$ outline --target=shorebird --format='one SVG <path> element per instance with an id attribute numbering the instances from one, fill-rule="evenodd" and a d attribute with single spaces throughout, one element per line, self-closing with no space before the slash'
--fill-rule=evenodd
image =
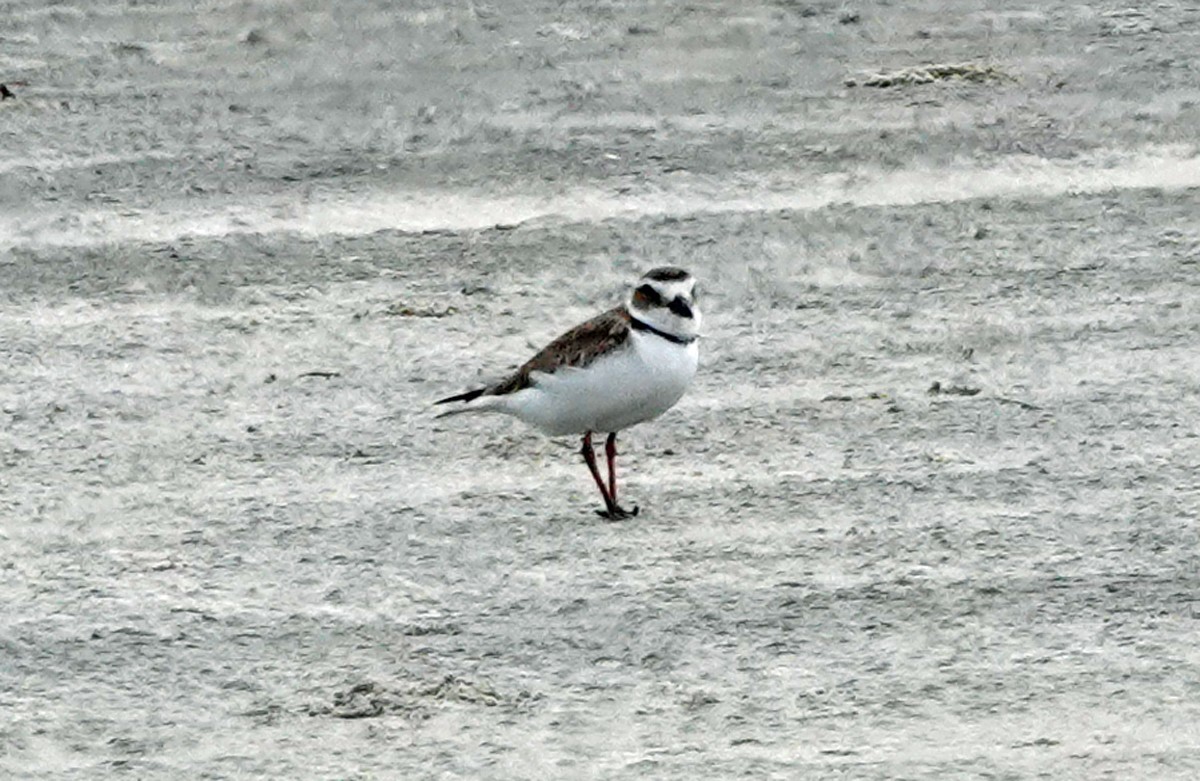
<path id="1" fill-rule="evenodd" d="M 512 415 L 551 436 L 582 435 L 581 453 L 606 505 L 600 516 L 614 520 L 637 515 L 638 507 L 627 510 L 618 505 L 616 467 L 616 440 L 618 432 L 661 415 L 677 403 L 694 377 L 697 368 L 700 313 L 696 306 L 696 282 L 690 273 L 678 267 L 659 267 L 644 273 L 622 304 L 570 329 L 501 381 L 436 401 L 440 404 L 459 404 L 438 417 L 469 413 L 495 412 Z M 592 436 L 606 432 L 607 483 L 597 467 Z"/>

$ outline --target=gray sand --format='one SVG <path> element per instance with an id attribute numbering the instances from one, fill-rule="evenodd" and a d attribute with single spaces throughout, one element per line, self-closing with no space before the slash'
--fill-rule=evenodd
<path id="1" fill-rule="evenodd" d="M 16 96 L 0 105 L 0 776 L 16 778 L 919 778 L 1200 778 L 1200 162 L 1199 7 L 996 3 L 648 3 L 442 4 L 221 2 L 52 5 L 22 0 L 4 6 L 0 74 Z M 434 420 L 428 402 L 502 373 L 570 325 L 610 305 L 643 269 L 684 264 L 700 278 L 707 321 L 700 376 L 676 410 L 623 436 L 625 492 L 639 518 L 608 524 L 573 441 L 547 440 L 505 418 Z"/>

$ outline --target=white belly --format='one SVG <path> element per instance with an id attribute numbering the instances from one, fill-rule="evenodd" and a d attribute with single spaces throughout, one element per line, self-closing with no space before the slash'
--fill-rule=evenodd
<path id="1" fill-rule="evenodd" d="M 552 436 L 598 432 L 615 432 L 661 415 L 681 398 L 695 374 L 698 360 L 697 342 L 686 345 L 675 344 L 655 335 L 632 332 L 627 343 L 613 355 L 599 358 L 583 369 L 563 368 L 551 375 L 535 375 L 534 386 L 512 394 L 507 411 Z"/>

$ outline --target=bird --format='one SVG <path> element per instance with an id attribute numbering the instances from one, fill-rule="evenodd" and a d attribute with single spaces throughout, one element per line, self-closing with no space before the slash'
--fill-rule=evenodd
<path id="1" fill-rule="evenodd" d="M 643 273 L 619 305 L 568 330 L 498 382 L 435 401 L 435 405 L 457 405 L 436 417 L 475 413 L 500 413 L 513 416 L 550 436 L 581 436 L 580 452 L 603 499 L 604 509 L 596 512 L 608 520 L 618 520 L 638 515 L 638 506 L 628 510 L 619 505 L 616 471 L 616 441 L 618 432 L 660 416 L 679 402 L 691 383 L 698 368 L 701 314 L 697 304 L 696 280 L 686 269 L 663 265 Z M 592 437 L 606 433 L 607 482 L 600 476 Z"/>

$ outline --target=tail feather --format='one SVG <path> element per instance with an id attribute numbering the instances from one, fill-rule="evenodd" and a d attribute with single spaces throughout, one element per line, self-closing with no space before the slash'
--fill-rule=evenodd
<path id="1" fill-rule="evenodd" d="M 486 388 L 480 388 L 449 397 L 438 400 L 433 404 L 438 405 L 456 402 L 469 402 L 479 397 L 485 393 Z"/>
<path id="2" fill-rule="evenodd" d="M 440 413 L 435 417 L 440 418 L 462 414 L 486 412 L 496 409 L 502 405 L 495 396 L 486 396 L 487 389 L 476 389 L 436 401 L 435 405 L 454 403 L 459 403 L 459 405 Z M 479 402 L 474 403 L 478 398 Z"/>

